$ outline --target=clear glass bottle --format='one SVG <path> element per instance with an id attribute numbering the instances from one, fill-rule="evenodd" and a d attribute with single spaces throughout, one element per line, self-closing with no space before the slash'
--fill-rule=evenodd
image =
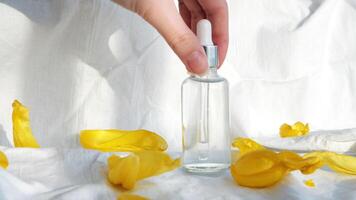
<path id="1" fill-rule="evenodd" d="M 199 76 L 193 75 L 187 78 L 182 84 L 182 111 L 183 145 L 183 166 L 185 170 L 192 173 L 205 174 L 218 173 L 223 171 L 230 166 L 231 153 L 229 113 L 228 84 L 227 80 L 217 74 L 218 58 L 217 47 L 212 44 L 201 41 L 208 58 L 209 68 L 205 76 Z M 199 21 L 197 29 L 199 38 Z M 204 27 L 200 28 L 200 32 L 204 31 Z"/>

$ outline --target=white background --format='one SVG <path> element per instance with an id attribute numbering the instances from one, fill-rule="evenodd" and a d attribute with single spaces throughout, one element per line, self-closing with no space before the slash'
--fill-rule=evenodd
<path id="1" fill-rule="evenodd" d="M 106 0 L 0 0 L 0 145 L 9 146 L 12 140 L 11 106 L 13 99 L 18 99 L 29 108 L 33 132 L 42 147 L 65 147 L 78 148 L 78 132 L 83 129 L 131 129 L 146 128 L 161 135 L 169 142 L 169 151 L 179 151 L 181 146 L 180 101 L 180 84 L 187 75 L 184 67 L 158 33 L 139 17 Z M 301 150 L 324 149 L 355 152 L 356 130 L 337 131 L 356 127 L 356 0 L 231 0 L 229 4 L 230 10 L 230 46 L 226 62 L 219 72 L 230 81 L 232 135 L 251 137 L 277 148 L 287 147 Z M 71 154 L 64 150 L 50 148 L 41 150 L 16 150 L 4 148 L 10 160 L 9 172 L 1 171 L 0 188 L 0 193 L 18 195 L 39 194 L 50 191 L 52 196 L 58 191 L 58 198 L 75 198 L 88 193 L 88 198 L 109 199 L 114 197 L 109 187 L 102 183 L 104 177 L 96 178 L 97 168 L 87 164 L 96 161 L 98 154 L 94 152 L 86 153 L 78 149 Z M 155 193 L 151 190 L 138 190 L 145 194 L 160 199 L 173 199 L 175 185 L 180 185 L 177 199 L 195 199 L 196 195 L 208 199 L 236 199 L 236 189 L 240 195 L 251 195 L 256 199 L 277 199 L 289 193 L 291 199 L 308 196 L 333 199 L 348 192 L 349 196 L 341 199 L 352 198 L 356 188 L 352 186 L 344 187 L 349 178 L 323 171 L 314 176 L 328 191 L 317 189 L 311 192 L 304 188 L 299 175 L 288 179 L 281 189 L 264 190 L 254 193 L 234 185 L 229 175 L 218 181 L 228 181 L 220 183 L 183 175 L 177 172 L 181 179 L 173 179 L 162 188 L 166 193 Z M 278 128 L 282 123 L 299 121 L 309 122 L 312 130 L 337 130 L 318 132 L 302 141 L 286 140 L 291 143 L 284 143 L 278 139 Z M 204 187 L 199 186 L 204 183 L 220 184 L 222 190 L 226 192 L 226 196 L 207 192 L 215 187 L 208 184 Z M 92 181 L 99 184 L 91 188 Z M 191 182 L 190 188 L 182 186 Z M 78 162 L 74 163 L 69 158 L 75 158 Z M 199 188 L 193 193 L 190 189 Z M 67 189 L 75 193 L 66 193 Z"/>

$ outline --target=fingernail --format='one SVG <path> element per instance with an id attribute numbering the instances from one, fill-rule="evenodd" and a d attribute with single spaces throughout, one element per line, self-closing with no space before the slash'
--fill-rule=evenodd
<path id="1" fill-rule="evenodd" d="M 188 64 L 187 68 L 192 72 L 198 74 L 203 74 L 207 69 L 207 62 L 206 57 L 201 53 L 203 52 L 198 51 L 194 51 L 194 52 L 190 54 L 187 60 L 187 64 Z"/>

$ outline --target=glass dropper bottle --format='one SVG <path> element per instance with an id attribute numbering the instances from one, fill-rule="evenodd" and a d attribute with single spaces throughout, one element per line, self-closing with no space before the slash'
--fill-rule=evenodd
<path id="1" fill-rule="evenodd" d="M 181 90 L 182 97 L 181 101 L 182 105 L 182 118 L 183 140 L 183 167 L 187 172 L 201 174 L 209 174 L 222 172 L 230 166 L 231 153 L 230 144 L 230 133 L 228 83 L 226 79 L 218 75 L 217 71 L 218 63 L 218 47 L 212 43 L 212 31 L 210 22 L 205 19 L 198 21 L 197 28 L 197 35 L 204 49 L 208 59 L 209 68 L 204 76 L 192 75 L 183 81 Z"/>

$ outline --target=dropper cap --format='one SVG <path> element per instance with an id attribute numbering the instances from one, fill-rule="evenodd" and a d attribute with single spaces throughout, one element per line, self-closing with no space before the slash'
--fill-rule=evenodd
<path id="1" fill-rule="evenodd" d="M 218 48 L 217 46 L 213 44 L 212 37 L 212 27 L 210 21 L 206 19 L 201 19 L 197 24 L 197 36 L 200 42 L 200 43 L 203 47 L 208 59 L 208 62 L 209 68 L 217 68 L 219 63 L 218 60 Z"/>

